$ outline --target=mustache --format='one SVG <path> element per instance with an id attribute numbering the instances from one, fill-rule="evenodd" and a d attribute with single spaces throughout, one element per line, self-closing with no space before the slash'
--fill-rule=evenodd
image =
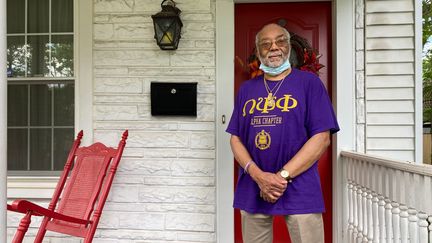
<path id="1" fill-rule="evenodd" d="M 266 58 L 268 58 L 272 56 L 284 56 L 283 52 L 281 51 L 275 51 L 267 53 Z"/>
<path id="2" fill-rule="evenodd" d="M 281 56 L 284 61 L 290 58 L 291 51 L 291 47 L 286 54 L 281 50 L 274 50 L 270 51 L 264 55 L 258 51 L 257 56 L 260 62 L 262 63 L 266 63 L 266 60 L 270 58 L 270 56 Z"/>

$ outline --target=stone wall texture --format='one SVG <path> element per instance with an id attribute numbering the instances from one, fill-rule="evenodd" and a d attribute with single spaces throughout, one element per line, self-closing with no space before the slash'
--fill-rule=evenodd
<path id="1" fill-rule="evenodd" d="M 214 0 L 177 0 L 177 7 L 182 10 L 181 17 L 184 25 L 178 51 L 162 51 L 156 44 L 151 16 L 159 11 L 161 1 L 145 0 L 100 0 L 94 2 L 94 95 L 93 106 L 94 140 L 107 141 L 115 145 L 123 129 L 128 129 L 130 134 L 124 156 L 97 233 L 96 242 L 215 242 L 215 215 L 216 211 L 215 174 L 215 9 Z M 160 82 L 197 82 L 198 93 L 197 102 L 197 117 L 184 117 L 150 116 L 150 84 L 155 81 Z"/>
<path id="2" fill-rule="evenodd" d="M 176 242 L 216 242 L 215 231 L 216 209 L 215 170 L 215 6 L 215 0 L 177 0 L 177 7 L 182 10 L 181 17 L 183 22 L 182 37 L 177 51 L 162 51 L 156 44 L 151 16 L 161 10 L 161 1 L 147 0 L 94 0 L 93 9 L 93 114 L 94 140 L 101 141 L 111 146 L 116 146 L 124 129 L 129 129 L 129 136 L 127 146 L 95 236 L 94 243 Z M 198 91 L 197 103 L 197 117 L 185 117 L 150 116 L 150 85 L 152 81 L 163 82 L 196 82 Z M 12 227 L 8 229 L 9 243 L 19 221 L 18 215 L 9 213 L 8 223 Z M 55 234 L 48 234 L 47 242 L 82 242 L 77 238 L 62 238 Z M 30 229 L 28 242 L 32 242 L 39 219 L 34 218 Z M 47 203 L 41 199 L 42 205 Z"/>

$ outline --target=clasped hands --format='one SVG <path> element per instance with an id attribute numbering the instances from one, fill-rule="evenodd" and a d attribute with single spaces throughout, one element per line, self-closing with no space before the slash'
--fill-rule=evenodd
<path id="1" fill-rule="evenodd" d="M 260 196 L 263 200 L 267 202 L 274 203 L 282 196 L 286 189 L 288 184 L 288 182 L 277 173 L 275 173 L 263 172 L 263 173 L 256 181 L 260 189 Z"/>

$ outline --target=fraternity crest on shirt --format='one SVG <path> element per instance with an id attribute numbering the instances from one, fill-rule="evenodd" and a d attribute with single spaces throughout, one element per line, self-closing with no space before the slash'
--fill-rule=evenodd
<path id="1" fill-rule="evenodd" d="M 255 140 L 255 144 L 258 149 L 263 150 L 264 150 L 270 147 L 271 142 L 271 138 L 269 133 L 268 133 L 264 130 L 262 130 L 256 135 Z"/>

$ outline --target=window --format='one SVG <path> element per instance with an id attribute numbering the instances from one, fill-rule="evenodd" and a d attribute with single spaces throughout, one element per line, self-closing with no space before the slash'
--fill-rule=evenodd
<path id="1" fill-rule="evenodd" d="M 73 0 L 7 0 L 7 39 L 8 97 L 8 169 L 10 173 L 27 175 L 48 174 L 52 171 L 58 171 L 62 169 L 74 137 L 74 87 L 75 83 L 74 70 Z"/>

